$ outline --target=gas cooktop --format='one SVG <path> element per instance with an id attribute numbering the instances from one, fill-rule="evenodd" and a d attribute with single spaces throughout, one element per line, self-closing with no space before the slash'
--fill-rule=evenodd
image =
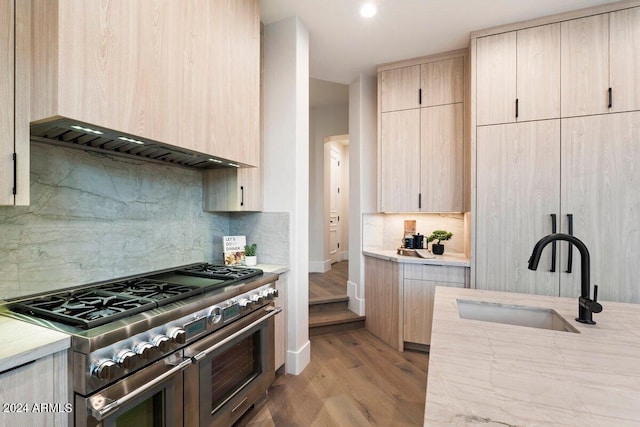
<path id="1" fill-rule="evenodd" d="M 238 266 L 215 265 L 203 263 L 190 266 L 177 270 L 176 273 L 181 274 L 227 280 L 228 279 L 235 279 L 239 280 L 248 278 L 263 274 L 263 270 Z"/>
<path id="2" fill-rule="evenodd" d="M 72 289 L 20 300 L 10 305 L 12 311 L 69 325 L 86 330 L 165 305 L 188 298 L 253 277 L 263 274 L 259 269 L 199 263 L 160 272 L 151 273 L 139 276 L 120 279 L 110 282 L 84 286 L 80 289 Z"/>

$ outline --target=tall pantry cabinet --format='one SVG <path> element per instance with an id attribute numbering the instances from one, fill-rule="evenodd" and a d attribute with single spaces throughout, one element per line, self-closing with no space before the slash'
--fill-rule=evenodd
<path id="1" fill-rule="evenodd" d="M 0 165 L 0 205 L 29 205 L 29 151 L 30 147 L 28 122 L 29 116 L 29 68 L 28 63 L 30 1 L 0 0 Z"/>
<path id="2" fill-rule="evenodd" d="M 637 259 L 640 252 L 640 194 L 637 190 L 640 180 L 640 111 L 637 93 L 640 80 L 640 6 L 617 10 L 616 5 L 608 5 L 535 21 L 472 34 L 472 84 L 475 131 L 472 137 L 474 189 L 474 216 L 472 278 L 477 288 L 573 297 L 580 295 L 580 256 L 577 250 L 566 242 L 550 243 L 536 272 L 527 270 L 527 261 L 537 240 L 553 232 L 571 233 L 586 243 L 591 255 L 591 284 L 599 284 L 599 299 L 640 303 L 640 287 L 636 284 L 640 269 Z M 628 2 L 624 5 L 639 6 L 640 2 Z M 506 83 L 501 93 L 499 81 Z"/>

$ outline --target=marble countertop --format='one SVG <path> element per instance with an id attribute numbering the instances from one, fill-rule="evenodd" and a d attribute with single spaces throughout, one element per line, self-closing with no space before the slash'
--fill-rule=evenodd
<path id="1" fill-rule="evenodd" d="M 254 267 L 269 273 L 281 274 L 289 271 L 290 269 L 291 268 L 287 265 L 273 264 L 258 264 Z"/>
<path id="2" fill-rule="evenodd" d="M 424 258 L 398 255 L 396 250 L 363 249 L 363 255 L 401 263 L 408 263 L 434 265 L 470 267 L 470 260 L 462 253 L 446 253 L 442 255 L 434 255 L 436 258 Z"/>
<path id="3" fill-rule="evenodd" d="M 578 313 L 578 298 L 562 298 L 468 289 L 436 287 L 425 411 L 425 426 L 614 426 L 619 427 L 640 425 L 640 305 L 601 301 L 604 308 L 602 313 L 594 314 L 595 325 L 584 325 L 573 320 Z M 553 309 L 570 323 L 580 333 L 565 332 L 465 319 L 460 318 L 457 307 L 457 298 Z"/>
<path id="4" fill-rule="evenodd" d="M 0 349 L 0 372 L 7 370 L 69 348 L 70 346 L 70 336 L 67 334 L 6 317 L 0 316 L 0 342 L 2 342 Z"/>

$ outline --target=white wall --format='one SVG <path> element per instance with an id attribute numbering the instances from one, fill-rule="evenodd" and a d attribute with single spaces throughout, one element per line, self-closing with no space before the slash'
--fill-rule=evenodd
<path id="1" fill-rule="evenodd" d="M 288 212 L 290 216 L 289 227 L 290 271 L 281 277 L 287 282 L 287 346 L 286 367 L 287 373 L 300 374 L 310 359 L 310 345 L 308 337 L 308 275 L 309 243 L 308 238 L 309 194 L 309 32 L 300 19 L 296 17 L 283 20 L 264 27 L 264 124 L 264 157 L 263 169 L 264 211 Z"/>
<path id="2" fill-rule="evenodd" d="M 364 298 L 364 259 L 362 255 L 362 214 L 376 212 L 377 203 L 377 78 L 361 74 L 357 80 L 350 85 L 349 94 L 349 126 L 350 142 L 349 146 L 350 176 L 350 190 L 349 207 L 350 217 L 349 240 L 349 279 L 348 283 L 349 309 L 361 315 L 365 315 Z"/>
<path id="3" fill-rule="evenodd" d="M 309 205 L 309 270 L 313 272 L 324 272 L 330 270 L 329 249 L 326 234 L 326 213 L 327 209 L 324 196 L 325 180 L 325 150 L 324 137 L 347 134 L 349 125 L 348 116 L 348 104 L 315 107 L 310 109 L 309 134 L 309 170 L 310 174 Z"/>

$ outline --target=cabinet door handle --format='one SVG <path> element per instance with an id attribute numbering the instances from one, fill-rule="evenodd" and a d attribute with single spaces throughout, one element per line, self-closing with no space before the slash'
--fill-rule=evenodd
<path id="1" fill-rule="evenodd" d="M 13 172 L 13 180 L 14 182 L 12 192 L 14 196 L 17 194 L 17 154 L 14 152 L 12 157 L 14 165 Z"/>
<path id="2" fill-rule="evenodd" d="M 518 118 L 519 114 L 519 101 L 517 98 L 515 101 L 515 117 Z"/>
<path id="3" fill-rule="evenodd" d="M 552 244 L 551 266 L 550 272 L 555 272 L 556 270 L 556 255 L 557 247 L 556 242 L 555 240 Z M 552 234 L 555 234 L 557 231 L 557 215 L 555 214 L 551 214 L 552 226 Z"/>
<path id="4" fill-rule="evenodd" d="M 244 187 L 242 186 L 240 187 L 241 191 L 241 201 L 240 205 L 243 206 L 244 206 Z"/>
<path id="5" fill-rule="evenodd" d="M 572 273 L 572 250 L 573 246 L 569 241 L 568 246 L 568 261 L 566 273 Z M 569 235 L 573 235 L 573 214 L 567 214 L 568 224 L 568 233 Z"/>
<path id="6" fill-rule="evenodd" d="M 612 107 L 612 87 L 608 88 L 608 108 L 611 109 Z"/>
<path id="7" fill-rule="evenodd" d="M 418 208 L 421 209 L 421 193 L 419 193 Z"/>
<path id="8" fill-rule="evenodd" d="M 419 105 L 423 104 L 422 103 L 422 90 L 420 87 L 419 92 Z"/>

